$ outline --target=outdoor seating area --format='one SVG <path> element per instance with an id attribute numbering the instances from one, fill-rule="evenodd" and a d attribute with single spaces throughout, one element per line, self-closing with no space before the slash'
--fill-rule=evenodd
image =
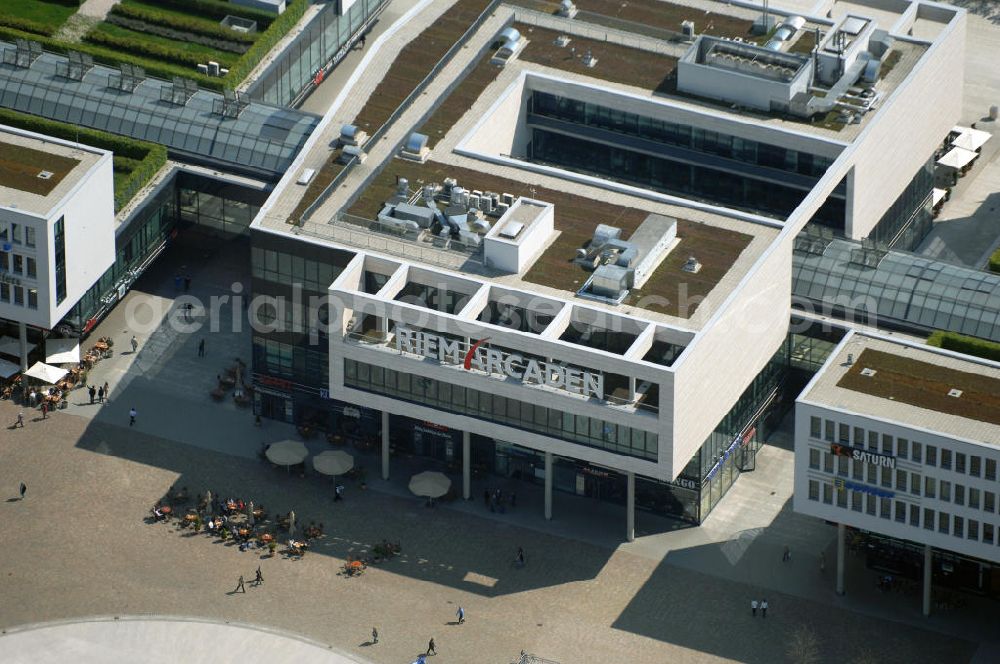
<path id="1" fill-rule="evenodd" d="M 246 365 L 240 358 L 235 358 L 234 363 L 226 367 L 217 376 L 217 385 L 210 393 L 210 397 L 217 402 L 222 402 L 231 392 L 234 403 L 239 407 L 248 408 L 253 402 L 253 387 L 244 380 L 247 374 Z"/>
<path id="2" fill-rule="evenodd" d="M 1 337 L 0 345 L 0 398 L 13 400 L 26 407 L 50 410 L 67 408 L 69 393 L 73 390 L 87 385 L 88 372 L 100 360 L 111 356 L 113 341 L 106 337 L 99 338 L 90 349 L 81 356 L 79 340 L 72 338 L 50 338 L 45 341 L 44 361 L 34 361 L 28 369 L 22 372 L 19 365 L 20 342 L 10 337 Z M 36 345 L 28 344 L 29 357 L 33 357 Z"/>

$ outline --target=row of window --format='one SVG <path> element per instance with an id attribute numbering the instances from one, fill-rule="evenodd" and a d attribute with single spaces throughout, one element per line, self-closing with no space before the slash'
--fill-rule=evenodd
<path id="1" fill-rule="evenodd" d="M 32 279 L 37 278 L 37 263 L 35 258 L 11 252 L 0 252 L 0 272 L 10 272 L 16 275 L 27 277 Z"/>
<path id="2" fill-rule="evenodd" d="M 252 247 L 252 276 L 275 283 L 288 285 L 299 284 L 306 290 L 325 292 L 342 269 L 328 262 L 307 259 L 300 256 L 258 247 Z"/>
<path id="3" fill-rule="evenodd" d="M 868 450 L 930 466 L 974 477 L 982 477 L 991 481 L 997 479 L 997 460 L 976 455 L 969 455 L 903 438 L 858 427 L 812 416 L 810 420 L 810 436 L 815 439 L 867 448 Z"/>
<path id="4" fill-rule="evenodd" d="M 811 469 L 823 471 L 872 485 L 925 497 L 985 511 L 991 513 L 996 513 L 997 496 L 994 492 L 931 477 L 926 477 L 918 473 L 905 470 L 888 468 L 853 460 L 811 447 L 809 451 L 809 465 Z"/>
<path id="5" fill-rule="evenodd" d="M 818 480 L 810 479 L 809 484 L 808 499 L 830 505 L 835 504 L 839 507 L 909 525 L 916 528 L 922 527 L 927 530 L 936 530 L 940 533 L 992 545 L 997 541 L 995 524 L 952 514 L 893 499 L 845 489 L 837 491 L 835 498 L 833 485 L 825 482 L 821 484 Z"/>
<path id="6" fill-rule="evenodd" d="M 16 223 L 10 223 L 8 227 L 0 227 L 0 243 L 5 243 L 9 242 L 15 245 L 23 245 L 29 247 L 36 247 L 36 229 L 28 225 Z"/>
<path id="7" fill-rule="evenodd" d="M 4 283 L 0 283 L 0 303 L 7 304 L 13 304 L 17 306 L 26 306 L 30 309 L 38 309 L 38 293 L 37 289 L 14 284 Z"/>
<path id="8" fill-rule="evenodd" d="M 773 168 L 820 178 L 833 162 L 828 158 L 688 125 L 665 121 L 573 99 L 536 91 L 531 97 L 529 112 L 540 115 L 635 136 L 645 139 L 747 163 Z"/>
<path id="9" fill-rule="evenodd" d="M 346 359 L 344 369 L 345 373 L 344 382 L 347 386 L 413 402 L 428 407 L 496 422 L 616 453 L 656 461 L 658 457 L 658 434 L 633 428 L 610 421 L 566 412 L 446 382 L 409 374 Z"/>

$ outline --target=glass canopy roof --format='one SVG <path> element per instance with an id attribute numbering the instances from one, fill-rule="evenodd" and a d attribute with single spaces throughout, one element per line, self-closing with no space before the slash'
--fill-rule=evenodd
<path id="1" fill-rule="evenodd" d="M 0 106 L 50 119 L 102 130 L 164 145 L 177 159 L 267 179 L 278 179 L 284 172 L 320 119 L 315 115 L 255 102 L 247 104 L 235 119 L 212 112 L 222 104 L 222 95 L 203 90 L 196 91 L 183 106 L 161 100 L 161 88 L 172 88 L 171 83 L 151 78 L 143 79 L 130 93 L 110 85 L 119 75 L 119 70 L 97 65 L 86 72 L 81 80 L 72 80 L 56 73 L 60 66 L 65 74 L 67 58 L 44 52 L 27 69 L 0 63 Z M 0 50 L 15 49 L 13 45 L 0 42 Z"/>
<path id="2" fill-rule="evenodd" d="M 928 330 L 947 330 L 1000 342 L 1000 276 L 907 253 L 894 251 L 874 256 L 867 264 L 861 244 L 837 238 L 824 247 L 814 247 L 811 252 L 797 245 L 794 253 L 793 276 L 793 293 L 796 297 L 820 303 L 847 304 L 861 312 L 874 307 L 879 318 L 909 328 Z"/>

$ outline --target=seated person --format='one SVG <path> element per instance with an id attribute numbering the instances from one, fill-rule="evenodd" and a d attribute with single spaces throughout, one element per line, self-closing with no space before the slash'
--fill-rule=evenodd
<path id="1" fill-rule="evenodd" d="M 159 504 L 153 508 L 154 519 L 158 521 L 166 517 L 160 510 Z"/>

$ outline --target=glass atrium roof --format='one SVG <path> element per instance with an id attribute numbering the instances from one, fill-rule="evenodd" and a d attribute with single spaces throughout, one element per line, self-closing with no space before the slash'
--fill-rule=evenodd
<path id="1" fill-rule="evenodd" d="M 1000 342 L 1000 276 L 907 253 L 893 251 L 871 261 L 876 267 L 865 266 L 860 243 L 837 239 L 830 242 L 825 248 L 815 249 L 810 253 L 797 246 L 794 256 L 793 275 L 793 296 L 821 303 L 826 302 L 841 306 L 848 302 L 862 314 L 866 307 L 866 298 L 870 298 L 879 318 L 910 328 L 930 330 L 948 330 Z"/>
<path id="2" fill-rule="evenodd" d="M 118 70 L 98 65 L 90 69 L 79 81 L 57 75 L 57 66 L 65 67 L 66 57 L 44 52 L 27 68 L 18 68 L 11 64 L 0 64 L 0 106 L 27 113 L 161 144 L 181 161 L 190 161 L 224 170 L 275 180 L 285 172 L 320 118 L 315 115 L 255 102 L 248 103 L 236 119 L 212 112 L 222 102 L 222 95 L 204 90 L 196 91 L 184 106 L 161 100 L 161 88 L 173 85 L 160 79 L 146 78 L 130 92 L 109 86 L 109 81 L 118 76 Z M 0 50 L 15 48 L 10 43 L 0 43 Z"/>

